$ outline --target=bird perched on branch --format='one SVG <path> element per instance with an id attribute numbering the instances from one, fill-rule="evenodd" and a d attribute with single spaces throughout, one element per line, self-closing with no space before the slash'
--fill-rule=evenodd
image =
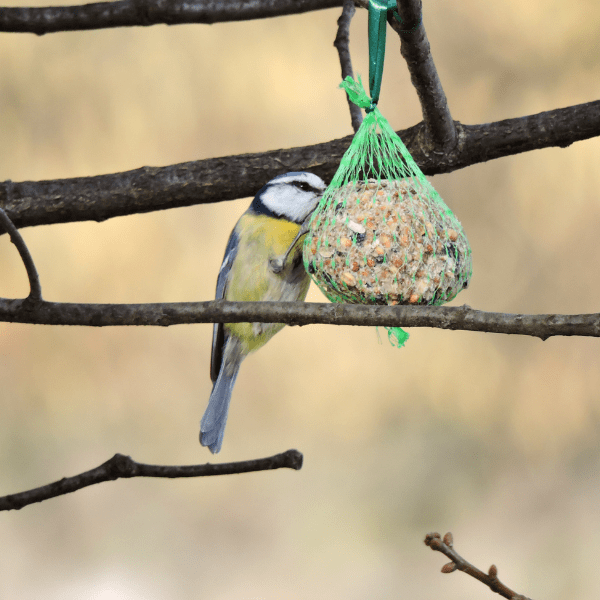
<path id="1" fill-rule="evenodd" d="M 306 172 L 291 172 L 275 177 L 258 192 L 247 211 L 242 215 L 231 233 L 217 280 L 216 299 L 236 301 L 303 301 L 307 293 L 311 279 L 303 266 L 301 237 L 303 232 L 300 228 L 316 207 L 326 187 L 324 182 L 316 175 Z M 232 391 L 242 361 L 250 353 L 261 347 L 285 326 L 280 323 L 214 323 L 210 374 L 213 384 L 208 406 L 201 421 L 200 442 L 215 454 L 221 449 Z"/>

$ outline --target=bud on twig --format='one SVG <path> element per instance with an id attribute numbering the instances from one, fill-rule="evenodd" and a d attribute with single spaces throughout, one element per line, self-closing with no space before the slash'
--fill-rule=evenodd
<path id="1" fill-rule="evenodd" d="M 441 572 L 444 573 L 451 573 L 455 571 L 457 569 L 457 565 L 453 562 L 449 562 L 442 567 Z"/>

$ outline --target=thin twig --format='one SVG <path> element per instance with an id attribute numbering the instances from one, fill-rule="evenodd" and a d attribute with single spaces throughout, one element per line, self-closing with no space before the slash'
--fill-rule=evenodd
<path id="1" fill-rule="evenodd" d="M 91 485 L 122 478 L 143 477 L 168 478 L 201 477 L 242 473 L 287 468 L 298 470 L 302 468 L 303 456 L 296 450 L 290 450 L 270 457 L 230 463 L 177 466 L 150 465 L 136 462 L 128 456 L 117 454 L 101 465 L 89 471 L 70 477 L 63 478 L 53 483 L 23 492 L 0 497 L 0 511 L 18 510 L 28 505 L 73 492 Z"/>
<path id="2" fill-rule="evenodd" d="M 334 45 L 338 51 L 341 68 L 342 78 L 344 80 L 349 76 L 354 78 L 351 57 L 349 47 L 349 40 L 350 24 L 356 9 L 353 0 L 344 0 L 342 13 L 337 22 L 338 26 L 337 34 L 334 41 Z M 346 96 L 348 102 L 351 118 L 351 123 L 355 133 L 362 123 L 363 118 L 361 109 L 351 101 L 347 93 Z"/>
<path id="3" fill-rule="evenodd" d="M 430 47 L 422 20 L 422 5 L 421 0 L 397 0 L 398 12 L 402 22 L 398 22 L 390 12 L 388 20 L 393 29 L 397 32 L 401 40 L 401 54 L 406 61 L 411 76 L 411 80 L 417 92 L 421 104 L 425 127 L 426 136 L 425 143 L 429 142 L 433 149 L 439 151 L 448 151 L 456 145 L 458 136 L 448 105 L 447 100 L 430 51 Z"/>
<path id="4" fill-rule="evenodd" d="M 191 0 L 118 0 L 114 1 L 71 6 L 23 7 L 0 7 L 0 31 L 13 32 L 34 33 L 40 35 L 62 31 L 85 30 L 132 26 L 149 26 L 157 24 L 175 25 L 192 23 L 211 24 L 222 22 L 241 21 L 302 13 L 341 6 L 343 0 Z"/>
<path id="5" fill-rule="evenodd" d="M 17 249 L 24 265 L 25 266 L 30 286 L 30 292 L 27 299 L 39 301 L 43 300 L 41 286 L 37 270 L 32 257 L 24 240 L 4 210 L 0 207 L 0 226 L 4 226 L 5 230 L 9 233 L 10 239 Z M 12 181 L 8 180 L 5 183 L 6 196 L 9 203 L 12 199 Z"/>
<path id="6" fill-rule="evenodd" d="M 487 574 L 478 569 L 460 556 L 453 548 L 453 536 L 449 531 L 442 539 L 439 533 L 435 532 L 426 535 L 425 542 L 432 550 L 440 552 L 452 560 L 441 568 L 443 573 L 450 573 L 456 570 L 462 571 L 485 584 L 493 591 L 510 600 L 529 600 L 528 598 L 513 591 L 501 582 L 497 576 L 497 566 L 491 565 Z"/>
<path id="7" fill-rule="evenodd" d="M 217 301 L 146 304 L 86 304 L 39 302 L 32 306 L 25 300 L 0 299 L 0 321 L 52 325 L 73 325 L 99 327 L 114 326 L 167 326 L 192 323 L 273 322 L 295 325 L 319 324 L 365 326 L 410 327 L 431 327 L 440 329 L 474 331 L 534 336 L 544 340 L 553 336 L 583 336 L 600 337 L 600 314 L 564 315 L 548 314 L 534 315 L 494 313 L 475 310 L 465 305 L 460 307 L 397 305 L 393 306 L 289 302 L 239 302 Z"/>
<path id="8" fill-rule="evenodd" d="M 100 222 L 113 217 L 178 207 L 223 201 L 252 196 L 269 180 L 282 172 L 309 170 L 329 181 L 333 176 L 353 136 L 315 145 L 260 153 L 214 158 L 157 168 L 147 167 L 115 174 L 59 180 L 14 183 L 12 202 L 8 202 L 4 191 L 0 186 L 0 204 L 10 215 L 16 227 L 91 220 Z M 471 165 L 532 150 L 556 146 L 565 147 L 574 142 L 600 136 L 600 100 L 528 116 L 478 125 L 458 125 L 459 142 L 453 149 L 441 154 L 426 151 L 420 141 L 424 134 L 424 123 L 398 132 L 416 162 L 426 175 L 452 172 Z"/>

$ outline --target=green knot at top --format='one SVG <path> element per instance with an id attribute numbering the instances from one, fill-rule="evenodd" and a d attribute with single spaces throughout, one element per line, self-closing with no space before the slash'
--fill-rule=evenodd
<path id="1" fill-rule="evenodd" d="M 340 84 L 339 87 L 345 90 L 350 100 L 359 107 L 364 109 L 368 112 L 372 112 L 376 107 L 376 103 L 373 102 L 365 90 L 360 75 L 358 75 L 358 79 L 356 82 L 351 76 L 347 76 Z"/>

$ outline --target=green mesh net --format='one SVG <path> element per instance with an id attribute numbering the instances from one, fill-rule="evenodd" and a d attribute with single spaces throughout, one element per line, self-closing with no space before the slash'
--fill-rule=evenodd
<path id="1" fill-rule="evenodd" d="M 333 303 L 439 305 L 451 300 L 468 284 L 472 271 L 471 249 L 459 221 L 425 177 L 402 142 L 364 90 L 360 77 L 355 81 L 349 76 L 341 85 L 355 104 L 368 110 L 366 115 L 310 222 L 310 229 L 303 246 L 304 265 L 316 284 Z M 402 346 L 409 335 L 399 328 L 386 328 L 393 344 Z"/>

